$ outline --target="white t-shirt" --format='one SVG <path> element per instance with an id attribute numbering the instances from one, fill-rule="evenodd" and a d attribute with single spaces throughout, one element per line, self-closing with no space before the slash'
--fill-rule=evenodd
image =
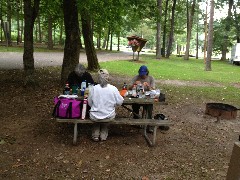
<path id="1" fill-rule="evenodd" d="M 123 98 L 120 94 L 118 90 L 115 86 L 108 84 L 107 85 L 107 86 L 103 88 L 102 88 L 99 83 L 98 85 L 95 85 L 91 90 L 88 99 L 88 103 L 91 108 L 90 111 L 90 119 L 96 120 L 109 119 L 114 118 L 116 114 L 115 111 L 115 107 L 116 105 L 120 105 L 122 104 L 124 99 Z"/>

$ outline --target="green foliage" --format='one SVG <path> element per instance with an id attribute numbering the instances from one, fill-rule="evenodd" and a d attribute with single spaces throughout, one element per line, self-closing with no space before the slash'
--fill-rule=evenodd
<path id="1" fill-rule="evenodd" d="M 141 55 L 140 57 L 141 61 L 120 61 L 104 62 L 100 63 L 101 68 L 105 68 L 109 70 L 110 73 L 112 73 L 126 76 L 130 78 L 138 74 L 138 70 L 140 66 L 144 64 L 144 65 L 148 66 L 151 75 L 155 78 L 157 82 L 161 82 L 161 80 L 176 80 L 190 82 L 199 82 L 200 86 L 193 86 L 165 85 L 161 85 L 161 88 L 165 91 L 169 91 L 174 92 L 174 96 L 177 98 L 184 98 L 188 97 L 189 99 L 193 96 L 198 97 L 200 102 L 203 99 L 221 101 L 224 99 L 224 101 L 228 101 L 234 103 L 239 103 L 240 92 L 238 88 L 234 87 L 233 84 L 239 84 L 239 77 L 240 75 L 239 66 L 234 66 L 226 62 L 222 61 L 212 61 L 212 71 L 205 71 L 204 69 L 205 65 L 203 60 L 190 59 L 189 61 L 182 60 L 182 58 L 172 57 L 170 59 L 155 60 L 155 55 Z M 205 83 L 208 86 L 204 86 Z M 201 83 L 203 84 L 201 87 Z"/>

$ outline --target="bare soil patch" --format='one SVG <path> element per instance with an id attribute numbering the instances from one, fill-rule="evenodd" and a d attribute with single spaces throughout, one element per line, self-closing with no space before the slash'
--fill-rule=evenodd
<path id="1" fill-rule="evenodd" d="M 23 88 L 22 77 L 22 70 L 0 70 L 0 77 L 1 86 L 0 107 L 1 116 L 0 123 L 0 179 L 25 179 L 128 179 L 189 179 L 200 180 L 204 179 L 225 180 L 233 145 L 237 140 L 240 133 L 240 127 L 239 114 L 236 120 L 221 120 L 220 123 L 216 123 L 216 118 L 205 115 L 205 103 L 210 100 L 204 100 L 200 104 L 197 96 L 176 101 L 175 92 L 168 92 L 167 97 L 168 105 L 154 107 L 154 114 L 162 112 L 175 124 L 167 131 L 158 130 L 157 141 L 157 147 L 149 147 L 141 134 L 141 129 L 130 126 L 111 126 L 108 141 L 97 143 L 90 140 L 91 127 L 87 125 L 80 127 L 80 132 L 77 146 L 72 146 L 73 130 L 72 124 L 64 124 L 56 123 L 51 115 L 53 108 L 53 97 L 59 95 L 63 89 L 59 86 L 60 72 L 53 72 L 43 69 L 36 72 L 40 86 L 35 89 L 31 88 Z M 129 81 L 126 76 L 113 75 L 112 81 L 116 84 Z M 127 115 L 121 108 L 117 108 L 118 114 Z M 175 81 L 175 85 L 178 86 L 184 82 Z M 209 85 L 201 83 L 202 86 Z M 186 84 L 194 86 L 196 84 Z"/>

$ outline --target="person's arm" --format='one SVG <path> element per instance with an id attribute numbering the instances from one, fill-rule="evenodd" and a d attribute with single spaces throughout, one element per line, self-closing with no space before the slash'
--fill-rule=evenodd
<path id="1" fill-rule="evenodd" d="M 156 88 L 155 85 L 155 80 L 151 75 L 150 85 L 151 89 L 155 89 Z"/>
<path id="2" fill-rule="evenodd" d="M 114 90 L 114 94 L 116 102 L 116 105 L 121 105 L 122 104 L 124 99 L 120 94 L 117 88 L 115 86 Z"/>
<path id="3" fill-rule="evenodd" d="M 155 89 L 155 81 L 153 77 L 151 76 L 149 76 L 148 79 L 145 80 L 148 80 L 143 83 L 145 91 L 146 90 L 151 90 Z"/>
<path id="4" fill-rule="evenodd" d="M 132 84 L 127 88 L 131 90 L 132 90 L 133 86 L 138 83 L 136 82 L 138 81 L 136 81 L 138 76 L 137 76 L 133 77 L 133 78 L 131 82 Z"/>
<path id="5" fill-rule="evenodd" d="M 88 101 L 88 105 L 91 107 L 93 103 L 94 90 L 94 86 L 91 90 L 90 94 L 89 92 Z"/>

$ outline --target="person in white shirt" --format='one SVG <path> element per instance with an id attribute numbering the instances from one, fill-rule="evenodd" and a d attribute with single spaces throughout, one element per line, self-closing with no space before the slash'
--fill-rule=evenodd
<path id="1" fill-rule="evenodd" d="M 96 122 L 93 126 L 92 133 L 92 138 L 95 142 L 100 140 L 104 141 L 107 139 L 108 133 L 108 123 L 106 122 L 110 121 L 115 118 L 116 113 L 115 111 L 115 107 L 116 105 L 120 105 L 122 104 L 124 99 L 123 98 L 120 94 L 117 88 L 109 83 L 109 74 L 107 70 L 105 69 L 101 69 L 98 71 L 99 77 L 99 84 L 94 86 L 90 91 L 90 93 L 88 99 L 88 103 L 91 108 L 90 111 L 90 119 Z"/>

